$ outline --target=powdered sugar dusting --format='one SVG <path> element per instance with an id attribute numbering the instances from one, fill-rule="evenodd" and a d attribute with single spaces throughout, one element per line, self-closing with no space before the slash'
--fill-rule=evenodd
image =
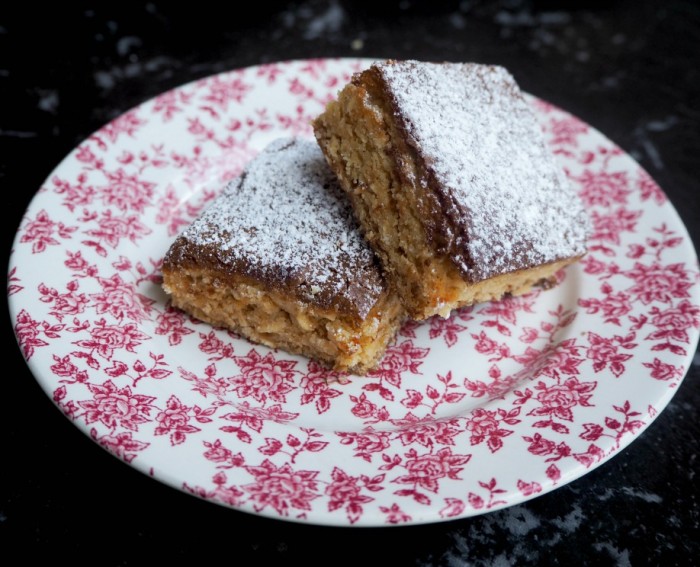
<path id="1" fill-rule="evenodd" d="M 439 184 L 449 221 L 442 229 L 449 244 L 448 252 L 461 271 L 475 281 L 506 272 L 579 255 L 584 252 L 588 225 L 581 203 L 546 147 L 540 127 L 512 76 L 502 67 L 475 64 L 404 62 L 384 62 L 377 66 L 395 100 L 398 118 L 403 121 L 412 143 L 422 155 Z"/>
<path id="2" fill-rule="evenodd" d="M 297 294 L 306 300 L 326 306 L 340 302 L 351 305 L 360 316 L 365 316 L 384 288 L 374 255 L 362 237 L 347 202 L 317 145 L 310 140 L 283 138 L 272 142 L 251 162 L 241 176 L 227 187 L 219 198 L 183 233 L 182 238 L 201 249 L 214 249 L 221 263 L 273 284 L 293 285 Z"/>

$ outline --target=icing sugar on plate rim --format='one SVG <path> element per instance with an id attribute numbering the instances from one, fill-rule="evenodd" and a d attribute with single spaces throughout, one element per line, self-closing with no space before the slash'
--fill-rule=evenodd
<path id="1" fill-rule="evenodd" d="M 255 345 L 170 310 L 159 284 L 159 262 L 173 239 L 253 156 L 275 138 L 293 135 L 311 137 L 310 121 L 354 73 L 373 62 L 365 59 L 285 61 L 222 73 L 173 89 L 124 113 L 81 143 L 49 174 L 29 206 L 17 234 L 10 262 L 9 308 L 19 345 L 37 381 L 77 428 L 120 459 L 157 480 L 198 497 L 242 511 L 297 522 L 352 526 L 418 524 L 472 516 L 529 500 L 575 480 L 616 455 L 643 432 L 668 403 L 686 374 L 698 340 L 700 294 L 696 252 L 678 215 L 654 181 L 636 162 L 592 127 L 544 101 L 528 96 L 552 149 L 587 206 L 594 229 L 587 257 L 563 271 L 557 288 L 457 312 L 451 318 L 406 325 L 375 372 L 342 384 L 307 359 Z"/>

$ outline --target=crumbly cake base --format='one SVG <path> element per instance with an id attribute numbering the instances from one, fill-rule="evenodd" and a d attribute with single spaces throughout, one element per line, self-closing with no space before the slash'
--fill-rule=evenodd
<path id="1" fill-rule="evenodd" d="M 334 370 L 362 375 L 376 365 L 404 319 L 404 312 L 397 296 L 387 293 L 377 301 L 367 317 L 361 322 L 335 311 L 307 305 L 278 291 L 269 289 L 255 281 L 240 277 L 232 277 L 222 280 L 221 274 L 201 269 L 180 267 L 163 273 L 163 288 L 170 294 L 172 305 L 211 325 L 229 329 L 254 342 L 309 357 Z"/>
<path id="2" fill-rule="evenodd" d="M 446 318 L 453 309 L 476 303 L 529 292 L 535 285 L 550 286 L 555 280 L 555 272 L 580 258 L 574 257 L 515 271 L 476 282 L 469 282 L 448 257 L 435 252 L 435 246 L 427 236 L 426 222 L 440 223 L 440 218 L 434 218 L 435 205 L 425 200 L 431 197 L 417 181 L 421 176 L 414 153 L 387 114 L 391 110 L 380 106 L 375 96 L 365 88 L 349 83 L 313 123 L 315 136 L 329 163 L 347 194 L 366 237 L 383 263 L 387 277 L 396 288 L 409 317 L 420 321 L 436 314 Z"/>

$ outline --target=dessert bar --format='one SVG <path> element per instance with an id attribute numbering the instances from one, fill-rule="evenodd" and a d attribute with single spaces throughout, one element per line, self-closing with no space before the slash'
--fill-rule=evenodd
<path id="1" fill-rule="evenodd" d="M 316 139 L 349 198 L 365 235 L 382 261 L 387 277 L 396 288 L 410 317 L 420 320 L 436 314 L 447 316 L 453 308 L 528 292 L 534 285 L 553 285 L 556 272 L 585 254 L 588 222 L 581 203 L 546 146 L 542 130 L 513 77 L 503 67 L 468 63 L 435 63 L 391 60 L 377 63 L 355 75 L 313 123 Z"/>
<path id="2" fill-rule="evenodd" d="M 378 362 L 405 316 L 400 301 L 386 284 L 376 257 L 362 236 L 346 197 L 340 189 L 315 141 L 291 138 L 275 140 L 250 162 L 240 177 L 230 183 L 208 208 L 176 238 L 165 255 L 163 266 L 163 286 L 175 306 L 212 325 L 227 328 L 253 341 L 313 358 L 336 370 L 363 374 Z"/>

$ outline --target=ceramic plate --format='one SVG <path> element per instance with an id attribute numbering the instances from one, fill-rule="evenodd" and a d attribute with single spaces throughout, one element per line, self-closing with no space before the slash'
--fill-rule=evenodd
<path id="1" fill-rule="evenodd" d="M 696 254 L 683 224 L 657 184 L 632 159 L 592 127 L 545 102 L 529 96 L 552 148 L 588 207 L 593 227 L 589 255 L 563 272 L 556 288 L 456 312 L 451 318 L 405 325 L 377 369 L 366 377 L 343 380 L 302 357 L 262 347 L 196 321 L 170 308 L 159 284 L 161 259 L 174 238 L 254 155 L 277 136 L 312 136 L 309 123 L 347 80 L 370 60 L 293 60 L 214 75 L 170 91 L 123 114 L 80 144 L 49 176 L 29 206 L 16 237 L 10 264 L 9 306 L 18 342 L 36 379 L 70 421 L 107 451 L 153 478 L 204 499 L 247 512 L 299 522 L 361 526 L 426 523 L 471 516 L 526 501 L 576 479 L 617 454 L 649 425 L 672 397 L 687 370 L 697 341 L 700 297 Z"/>

